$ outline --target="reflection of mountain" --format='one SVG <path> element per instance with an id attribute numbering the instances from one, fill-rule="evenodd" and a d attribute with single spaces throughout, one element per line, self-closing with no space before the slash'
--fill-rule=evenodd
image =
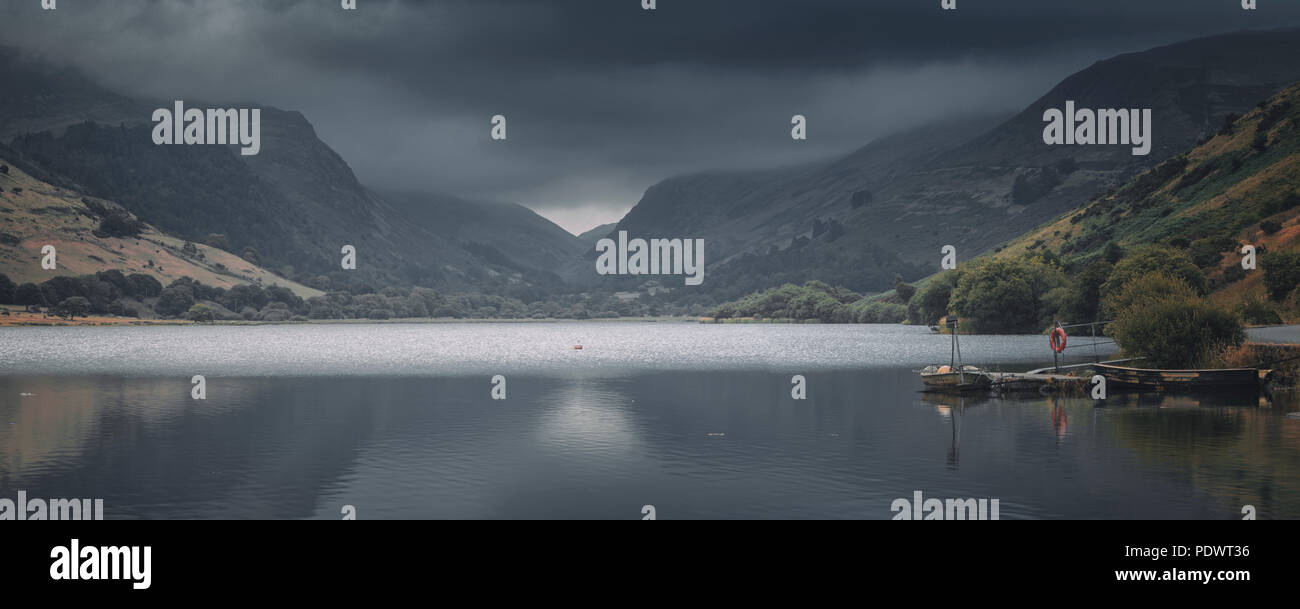
<path id="1" fill-rule="evenodd" d="M 0 431 L 4 458 L 0 488 L 29 491 L 35 496 L 104 497 L 106 518 L 303 518 L 313 515 L 316 497 L 351 464 L 358 448 L 383 426 L 404 424 L 401 418 L 386 421 L 384 409 L 355 408 L 355 404 L 376 403 L 401 404 L 417 397 L 406 387 L 386 391 L 381 383 L 367 388 L 343 381 L 288 382 L 284 379 L 209 379 L 209 400 L 191 401 L 187 379 L 161 380 L 87 378 L 84 383 L 55 378 L 0 378 L 0 390 L 9 396 L 21 391 L 38 394 L 10 410 L 0 407 L 0 420 L 16 423 Z"/>
<path id="2" fill-rule="evenodd" d="M 1294 519 L 1300 516 L 1300 486 L 1295 478 L 1294 464 L 1300 463 L 1300 425 L 1286 420 L 1275 409 L 1257 408 L 1253 403 L 1222 407 L 1222 400 L 1209 401 L 1177 396 L 1135 397 L 1124 402 L 1157 407 L 1128 409 L 1107 413 L 1113 425 L 1116 441 L 1149 466 L 1161 468 L 1171 476 L 1209 494 L 1229 509 L 1230 518 L 1244 505 L 1256 505 L 1259 519 Z"/>
<path id="3" fill-rule="evenodd" d="M 342 504 L 356 505 L 362 517 L 640 518 L 641 505 L 655 505 L 660 518 L 889 518 L 891 501 L 920 489 L 934 497 L 999 497 L 1004 518 L 1234 518 L 1242 502 L 1258 506 L 1262 518 L 1298 517 L 1300 474 L 1293 469 L 1300 441 L 1300 424 L 1268 410 L 1249 408 L 1097 408 L 1088 400 L 996 399 L 968 402 L 957 421 L 937 415 L 907 369 L 807 371 L 808 400 L 791 400 L 789 376 L 768 370 L 583 375 L 582 371 L 546 377 L 511 376 L 507 401 L 490 400 L 488 378 L 208 378 L 208 401 L 190 401 L 188 379 L 0 377 L 0 491 L 27 490 L 37 496 L 103 497 L 108 517 L 337 518 Z M 7 398 L 21 392 L 37 393 L 30 403 Z M 1068 433 L 1053 425 L 1068 414 Z"/>

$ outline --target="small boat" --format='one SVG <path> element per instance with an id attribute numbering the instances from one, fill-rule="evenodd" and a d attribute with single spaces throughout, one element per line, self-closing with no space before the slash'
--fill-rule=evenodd
<path id="1" fill-rule="evenodd" d="M 951 361 L 949 365 L 931 365 L 922 370 L 920 375 L 926 391 L 952 392 L 956 393 L 989 388 L 993 378 L 977 367 L 962 364 L 958 330 L 958 318 L 954 315 L 948 315 L 941 319 L 940 323 L 951 329 L 952 343 Z"/>
<path id="2" fill-rule="evenodd" d="M 991 385 L 991 377 L 978 367 L 968 365 L 959 367 L 949 366 L 932 366 L 925 367 L 920 373 L 921 379 L 927 391 L 938 391 L 959 392 L 987 388 Z"/>
<path id="3" fill-rule="evenodd" d="M 1105 364 L 1096 364 L 1092 366 L 1112 385 L 1124 388 L 1159 391 L 1180 390 L 1208 391 L 1213 390 L 1258 390 L 1265 387 L 1270 379 L 1272 371 L 1250 368 L 1222 369 L 1181 370 L 1145 369 L 1124 367 Z"/>

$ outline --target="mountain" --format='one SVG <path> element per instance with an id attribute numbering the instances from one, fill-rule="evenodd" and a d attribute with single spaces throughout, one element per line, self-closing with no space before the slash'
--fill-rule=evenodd
<path id="1" fill-rule="evenodd" d="M 1015 237 L 1211 136 L 1230 114 L 1240 114 L 1300 78 L 1300 28 L 1260 32 L 1243 32 L 1194 40 L 1108 59 L 1074 74 L 1012 118 L 960 118 L 884 138 L 836 161 L 777 171 L 706 173 L 673 178 L 652 186 L 617 226 L 632 236 L 705 238 L 708 266 L 704 288 L 719 301 L 788 282 L 818 280 L 860 291 L 888 290 L 896 272 L 908 280 L 930 274 L 937 266 L 942 245 L 955 245 L 959 258 L 968 258 Z M 1065 100 L 1074 100 L 1079 108 L 1151 108 L 1155 143 L 1149 156 L 1133 156 L 1129 146 L 1047 146 L 1042 142 L 1044 109 L 1063 107 Z"/>
<path id="2" fill-rule="evenodd" d="M 558 290 L 560 279 L 542 272 L 577 243 L 572 236 L 522 207 L 452 204 L 453 198 L 431 195 L 421 202 L 404 196 L 396 206 L 362 185 L 344 160 L 319 138 L 311 124 L 299 113 L 256 104 L 237 106 L 262 108 L 260 154 L 244 157 L 232 146 L 161 146 L 151 143 L 151 109 L 171 106 L 171 101 L 142 103 L 102 88 L 84 76 L 7 50 L 0 52 L 0 81 L 6 85 L 0 104 L 8 112 L 0 122 L 0 137 L 12 137 L 9 147 L 14 159 L 53 179 L 56 184 L 116 202 L 161 230 L 195 242 L 211 239 L 286 276 L 319 286 L 345 289 L 410 284 L 449 289 L 536 294 Z M 357 248 L 357 271 L 343 271 L 340 264 L 344 244 Z M 187 99 L 187 107 L 227 107 Z M 462 236 L 448 226 L 460 226 L 470 232 Z M 454 214 L 445 224 L 438 212 Z"/>
<path id="3" fill-rule="evenodd" d="M 136 219 L 115 202 L 91 197 L 38 180 L 0 155 L 0 270 L 16 283 L 40 283 L 57 276 L 77 276 L 112 270 L 152 276 L 165 286 L 182 277 L 189 277 L 209 286 L 229 289 L 237 285 L 284 286 L 303 298 L 321 295 L 320 291 L 289 281 L 226 251 L 200 244 L 186 245 L 186 241 L 164 233 L 149 225 L 139 226 L 138 236 L 110 236 L 98 230 L 105 218 L 117 215 L 130 224 Z M 57 253 L 57 270 L 41 269 L 42 247 L 53 245 Z"/>
<path id="4" fill-rule="evenodd" d="M 448 241 L 458 243 L 466 249 L 499 265 L 530 273 L 553 273 L 553 269 L 581 255 L 587 246 L 583 241 L 531 210 L 518 204 L 469 200 L 437 193 L 385 192 L 383 198 L 415 225 Z"/>
<path id="5" fill-rule="evenodd" d="M 608 236 L 615 231 L 618 223 L 607 223 L 596 227 L 577 236 L 578 239 L 584 244 L 584 248 L 593 248 L 599 240 Z"/>
<path id="6" fill-rule="evenodd" d="M 24 53 L 18 49 L 0 46 L 0 112 L 0 142 L 7 142 L 19 134 L 44 130 L 60 130 L 69 125 L 91 120 L 109 124 L 149 117 L 153 108 L 124 96 L 105 90 L 77 70 L 50 65 L 38 58 Z"/>
<path id="7" fill-rule="evenodd" d="M 1101 257 L 1112 242 L 1124 248 L 1159 242 L 1186 250 L 1207 275 L 1218 300 L 1235 304 L 1264 298 L 1264 273 L 1242 272 L 1240 246 L 1255 245 L 1264 263 L 1270 253 L 1300 253 L 1300 83 L 1263 102 L 1242 117 L 1223 127 L 1214 137 L 1004 245 L 994 256 L 1007 257 L 1046 252 L 1084 262 Z"/>

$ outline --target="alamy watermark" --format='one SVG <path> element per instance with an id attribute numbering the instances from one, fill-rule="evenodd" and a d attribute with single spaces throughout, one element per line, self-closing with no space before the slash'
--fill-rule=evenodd
<path id="1" fill-rule="evenodd" d="M 952 499 L 924 498 L 922 491 L 918 490 L 913 493 L 912 501 L 905 498 L 895 499 L 891 505 L 891 511 L 896 512 L 892 520 L 999 520 L 999 499 Z"/>
<path id="2" fill-rule="evenodd" d="M 1047 123 L 1043 132 L 1043 143 L 1050 145 L 1132 145 L 1132 155 L 1143 156 L 1150 154 L 1152 142 L 1152 109 L 1076 109 L 1074 100 L 1065 101 L 1064 111 L 1051 107 L 1043 113 L 1043 120 Z"/>
<path id="3" fill-rule="evenodd" d="M 56 546 L 51 549 L 50 556 L 53 560 L 49 573 L 52 580 L 126 580 L 132 582 L 132 587 L 137 590 L 148 589 L 151 585 L 151 546 L 92 546 L 80 547 L 79 539 L 73 538 L 68 546 Z"/>
<path id="4" fill-rule="evenodd" d="M 241 146 L 240 153 L 246 156 L 258 155 L 260 148 L 260 109 L 211 109 L 185 108 L 184 100 L 175 100 L 173 109 L 159 108 L 152 115 L 152 121 L 156 123 L 152 133 L 152 139 L 155 145 L 218 145 L 237 144 Z"/>
<path id="5" fill-rule="evenodd" d="M 21 521 L 25 520 L 40 521 L 67 521 L 104 520 L 103 499 L 77 499 L 55 498 L 48 499 L 34 498 L 29 499 L 26 491 L 18 491 L 16 500 L 5 497 L 0 499 L 0 521 Z"/>
<path id="6" fill-rule="evenodd" d="M 600 254 L 596 261 L 596 269 L 599 275 L 685 275 L 685 284 L 691 286 L 701 285 L 704 278 L 704 239 L 628 239 L 627 231 L 619 231 L 617 242 L 609 238 L 600 239 L 595 246 Z"/>

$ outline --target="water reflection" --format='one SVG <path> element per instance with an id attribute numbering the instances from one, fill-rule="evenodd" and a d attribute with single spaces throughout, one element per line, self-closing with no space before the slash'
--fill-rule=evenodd
<path id="1" fill-rule="evenodd" d="M 47 497 L 103 497 L 107 518 L 338 518 L 341 504 L 357 505 L 361 518 L 639 518 L 641 505 L 654 504 L 660 518 L 889 518 L 891 500 L 921 490 L 931 497 L 1000 497 L 1003 518 L 1240 518 L 1240 505 L 1256 505 L 1260 518 L 1300 518 L 1300 420 L 1288 418 L 1294 403 L 1169 395 L 1114 395 L 1104 403 L 1064 396 L 950 396 L 919 393 L 920 383 L 907 368 L 865 370 L 725 370 L 510 376 L 507 400 L 491 400 L 489 376 L 423 377 L 209 377 L 209 400 L 190 401 L 188 378 L 125 378 L 110 376 L 0 376 L 0 496 L 21 490 Z M 807 376 L 808 400 L 792 400 L 789 379 L 796 372 Z"/>

